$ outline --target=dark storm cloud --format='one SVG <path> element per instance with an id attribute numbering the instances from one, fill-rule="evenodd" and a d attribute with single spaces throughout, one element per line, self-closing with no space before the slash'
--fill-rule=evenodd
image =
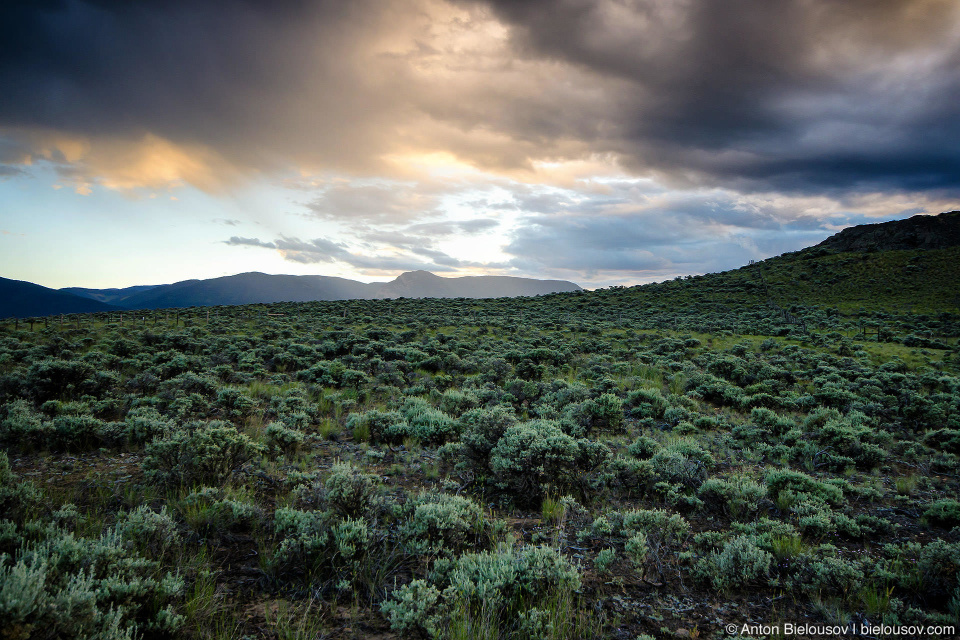
<path id="1" fill-rule="evenodd" d="M 784 189 L 793 191 L 894 189 L 958 191 L 960 171 L 960 58 L 958 4 L 949 0 L 860 0 L 844 2 L 796 0 L 625 1 L 621 0 L 492 0 L 497 15 L 513 26 L 514 45 L 528 56 L 549 58 L 626 83 L 615 101 L 619 109 L 594 144 L 621 153 L 625 164 L 638 170 L 651 170 L 676 181 L 720 184 L 747 189 Z"/>
<path id="2" fill-rule="evenodd" d="M 391 154 L 443 152 L 469 164 L 493 171 L 536 171 L 535 163 L 608 157 L 632 172 L 654 175 L 672 185 L 719 185 L 746 191 L 853 192 L 909 190 L 957 194 L 960 171 L 960 9 L 953 0 L 464 0 L 459 2 L 376 0 L 261 3 L 248 0 L 141 2 L 78 0 L 71 2 L 7 2 L 0 5 L 0 132 L 51 159 L 58 149 L 24 137 L 28 131 L 134 141 L 148 134 L 185 150 L 171 175 L 151 176 L 153 183 L 173 177 L 210 189 L 223 186 L 212 174 L 266 170 L 306 163 L 322 169 L 378 173 Z M 396 217 L 430 204 L 397 200 L 337 209 L 336 187 L 314 204 L 317 216 Z M 86 176 L 118 170 L 117 150 L 93 147 Z M 506 40 L 493 35 L 492 18 L 508 26 Z M 117 186 L 137 184 L 138 175 L 127 175 Z M 207 167 L 206 174 L 189 164 L 190 159 Z"/>
<path id="3" fill-rule="evenodd" d="M 178 145 L 210 150 L 203 162 L 247 169 L 269 169 L 307 158 L 331 167 L 370 166 L 372 154 L 383 151 L 375 133 L 385 111 L 381 96 L 368 88 L 377 82 L 359 72 L 364 44 L 386 16 L 377 0 L 350 2 L 256 2 L 249 0 L 115 2 L 81 0 L 70 2 L 8 2 L 0 4 L 0 86 L 4 86 L 4 99 L 0 103 L 0 132 L 23 139 L 31 132 L 50 132 L 103 140 L 122 140 L 133 144 L 147 134 Z"/>

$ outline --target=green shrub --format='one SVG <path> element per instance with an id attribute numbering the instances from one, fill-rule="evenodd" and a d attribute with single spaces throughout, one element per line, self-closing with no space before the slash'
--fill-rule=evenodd
<path id="1" fill-rule="evenodd" d="M 296 575 L 315 585 L 319 591 L 334 589 L 340 592 L 349 592 L 361 587 L 365 576 L 376 571 L 378 541 L 375 533 L 366 521 L 352 518 L 338 519 L 328 512 L 306 512 L 282 507 L 275 512 L 275 530 L 282 540 L 274 558 L 274 570 L 280 575 Z"/>
<path id="2" fill-rule="evenodd" d="M 44 424 L 42 417 L 33 407 L 32 403 L 24 399 L 17 399 L 4 407 L 6 415 L 0 422 L 0 443 L 12 448 L 29 450 L 44 447 L 48 439 L 47 433 L 50 429 L 50 424 Z"/>
<path id="3" fill-rule="evenodd" d="M 762 577 L 768 575 L 773 556 L 759 547 L 752 536 L 736 536 L 725 544 L 720 552 L 713 552 L 697 561 L 695 569 L 697 575 L 708 580 L 719 591 L 727 592 L 754 584 Z"/>
<path id="4" fill-rule="evenodd" d="M 818 497 L 814 495 L 802 493 L 797 493 L 787 490 L 780 494 L 778 499 L 781 503 L 785 501 L 789 502 L 788 512 L 796 518 L 797 526 L 803 534 L 816 538 L 821 538 L 836 531 L 837 527 L 835 519 L 836 515 L 828 504 Z"/>
<path id="5" fill-rule="evenodd" d="M 817 593 L 828 593 L 842 595 L 850 594 L 858 590 L 864 583 L 866 577 L 860 562 L 846 559 L 832 555 L 822 555 L 821 557 L 811 560 L 805 569 L 804 588 Z"/>
<path id="6" fill-rule="evenodd" d="M 247 436 L 222 422 L 214 421 L 194 426 L 192 431 L 183 430 L 175 432 L 166 438 L 156 440 L 146 447 L 142 466 L 148 478 L 164 484 L 195 484 L 218 485 L 226 483 L 240 467 L 266 451 L 264 446 L 254 442 Z"/>
<path id="7" fill-rule="evenodd" d="M 401 408 L 401 412 L 408 422 L 410 429 L 410 434 L 422 444 L 431 446 L 441 444 L 457 436 L 457 423 L 448 415 L 433 407 L 425 399 L 413 397 L 415 398 L 407 398 Z"/>
<path id="8" fill-rule="evenodd" d="M 178 545 L 180 538 L 176 523 L 168 514 L 165 505 L 158 513 L 145 505 L 141 505 L 134 510 L 121 514 L 116 525 L 117 536 L 124 542 L 127 547 L 135 549 L 138 553 L 154 558 L 161 558 L 169 551 Z"/>
<path id="9" fill-rule="evenodd" d="M 456 552 L 466 548 L 483 548 L 489 541 L 492 528 L 480 506 L 470 499 L 460 496 L 444 494 L 422 494 L 408 501 L 403 508 L 400 533 L 417 553 Z"/>
<path id="10" fill-rule="evenodd" d="M 627 450 L 630 455 L 636 458 L 643 460 L 649 459 L 659 451 L 662 447 L 659 442 L 650 437 L 641 435 L 630 445 Z"/>
<path id="11" fill-rule="evenodd" d="M 936 540 L 925 545 L 915 542 L 908 542 L 901 545 L 886 544 L 883 549 L 885 560 L 880 563 L 886 574 L 894 581 L 898 588 L 921 597 L 926 602 L 933 606 L 943 606 L 960 595 L 960 586 L 957 581 L 957 577 L 960 572 L 960 543 L 950 543 L 943 540 Z"/>
<path id="12" fill-rule="evenodd" d="M 179 577 L 161 571 L 158 563 L 138 555 L 132 550 L 137 544 L 112 530 L 98 539 L 77 538 L 70 534 L 50 528 L 45 539 L 23 545 L 16 558 L 0 557 L 0 616 L 5 637 L 53 637 L 126 639 L 145 633 L 152 636 L 169 637 L 177 633 L 184 621 L 174 607 L 183 590 L 183 582 Z"/>
<path id="13" fill-rule="evenodd" d="M 609 489 L 630 497 L 641 497 L 646 494 L 654 476 L 652 464 L 647 460 L 638 460 L 617 455 L 607 461 L 600 472 L 593 480 L 592 486 L 597 489 Z"/>
<path id="14" fill-rule="evenodd" d="M 440 590 L 426 580 L 415 580 L 409 584 L 393 591 L 390 599 L 383 602 L 381 609 L 390 622 L 392 630 L 403 635 L 424 633 L 430 638 L 444 638 L 448 622 L 445 615 L 449 606 L 443 601 Z"/>
<path id="15" fill-rule="evenodd" d="M 638 419 L 647 418 L 661 419 L 669 406 L 668 402 L 659 391 L 648 389 L 638 389 L 629 393 L 625 403 L 628 408 L 628 412 L 630 416 Z"/>
<path id="16" fill-rule="evenodd" d="M 673 485 L 678 485 L 695 490 L 706 480 L 707 472 L 704 464 L 697 460 L 692 460 L 682 453 L 673 449 L 661 449 L 650 459 L 656 480 Z"/>
<path id="17" fill-rule="evenodd" d="M 375 476 L 364 472 L 350 463 L 335 463 L 323 484 L 322 496 L 325 503 L 332 511 L 344 517 L 355 518 L 362 516 L 374 505 L 374 501 L 379 485 L 379 479 Z"/>
<path id="18" fill-rule="evenodd" d="M 22 523 L 41 504 L 42 494 L 30 481 L 20 481 L 18 476 L 11 470 L 8 457 L 5 451 L 0 451 L 0 511 L 1 517 L 10 519 L 15 522 Z"/>
<path id="19" fill-rule="evenodd" d="M 581 475 L 594 469 L 609 456 L 609 451 L 604 445 L 583 439 L 577 440 L 566 434 L 553 421 L 533 420 L 508 428 L 490 453 L 490 468 L 499 487 L 510 491 L 522 501 L 538 502 L 547 488 L 564 489 L 573 486 Z"/>
<path id="20" fill-rule="evenodd" d="M 151 441 L 156 438 L 167 435 L 173 431 L 174 427 L 173 423 L 165 419 L 152 407 L 135 407 L 128 412 L 124 420 L 126 441 L 131 444 L 140 445 Z"/>
<path id="21" fill-rule="evenodd" d="M 478 406 L 479 400 L 475 394 L 454 389 L 448 389 L 441 394 L 439 404 L 441 410 L 445 413 L 454 416 L 460 416 L 466 412 Z"/>
<path id="22" fill-rule="evenodd" d="M 610 393 L 605 393 L 594 399 L 589 399 L 571 407 L 572 418 L 582 429 L 583 433 L 588 434 L 595 430 L 617 431 L 623 423 L 623 401 L 615 395 Z"/>
<path id="23" fill-rule="evenodd" d="M 681 515 L 658 509 L 651 510 L 641 509 L 626 510 L 620 514 L 620 529 L 625 536 L 631 536 L 637 533 L 642 533 L 651 541 L 663 542 L 667 544 L 680 544 L 689 531 L 690 525 Z"/>
<path id="24" fill-rule="evenodd" d="M 616 559 L 616 551 L 611 548 L 606 548 L 597 553 L 594 559 L 594 565 L 598 573 L 603 574 L 607 572 Z"/>
<path id="25" fill-rule="evenodd" d="M 53 418 L 51 426 L 47 432 L 47 446 L 55 450 L 81 451 L 101 444 L 99 437 L 104 425 L 101 421 L 89 415 L 64 415 Z"/>
<path id="26" fill-rule="evenodd" d="M 191 493 L 180 501 L 179 507 L 186 521 L 194 530 L 203 535 L 215 534 L 220 535 L 230 532 L 250 529 L 255 526 L 262 516 L 260 509 L 251 503 L 224 498 L 222 489 L 205 487 Z"/>
<path id="27" fill-rule="evenodd" d="M 26 373 L 26 385 L 38 404 L 53 399 L 64 399 L 77 398 L 86 393 L 97 394 L 108 380 L 99 375 L 95 367 L 85 361 L 53 358 L 46 358 L 31 364 Z"/>
<path id="28" fill-rule="evenodd" d="M 701 447 L 696 442 L 689 439 L 683 439 L 669 445 L 664 449 L 681 454 L 687 458 L 698 462 L 708 469 L 714 465 L 715 461 L 712 455 Z"/>
<path id="29" fill-rule="evenodd" d="M 347 417 L 346 428 L 354 433 L 363 432 L 367 434 L 369 440 L 376 443 L 399 444 L 407 437 L 411 435 L 411 429 L 405 418 L 398 411 L 389 411 L 371 410 L 361 414 L 352 413 Z M 363 438 L 354 438 L 358 440 L 363 440 Z"/>
<path id="30" fill-rule="evenodd" d="M 628 557 L 636 568 L 641 569 L 645 564 L 649 551 L 649 547 L 647 537 L 644 533 L 638 532 L 628 538 L 624 547 Z"/>
<path id="31" fill-rule="evenodd" d="M 960 503 L 956 499 L 946 498 L 931 503 L 924 512 L 923 517 L 924 521 L 937 526 L 948 527 L 952 527 L 960 525 Z"/>
<path id="32" fill-rule="evenodd" d="M 960 430 L 954 429 L 938 429 L 925 435 L 924 441 L 928 446 L 936 448 L 949 453 L 960 455 Z"/>
<path id="33" fill-rule="evenodd" d="M 663 415 L 663 420 L 668 423 L 675 426 L 680 424 L 681 422 L 688 421 L 692 416 L 691 412 L 686 408 L 681 406 L 672 406 L 665 411 Z"/>
<path id="34" fill-rule="evenodd" d="M 768 493 L 775 502 L 783 491 L 789 491 L 808 494 L 834 505 L 842 504 L 844 500 L 842 490 L 836 486 L 819 481 L 803 473 L 789 470 L 772 470 L 765 477 Z"/>
<path id="35" fill-rule="evenodd" d="M 767 490 L 765 486 L 746 478 L 738 477 L 731 481 L 713 478 L 706 480 L 698 490 L 698 497 L 711 509 L 724 511 L 736 519 L 749 518 L 755 515 L 759 509 L 761 501 L 767 496 Z"/>
<path id="36" fill-rule="evenodd" d="M 291 455 L 298 451 L 305 439 L 305 435 L 301 432 L 287 427 L 283 422 L 272 422 L 266 428 L 264 433 L 269 450 L 275 454 Z"/>
<path id="37" fill-rule="evenodd" d="M 497 405 L 491 408 L 481 408 L 468 411 L 461 416 L 458 422 L 461 433 L 461 441 L 464 447 L 464 454 L 473 466 L 485 469 L 491 452 L 509 428 L 517 424 L 517 418 L 512 408 L 504 405 Z"/>
<path id="38" fill-rule="evenodd" d="M 887 452 L 880 446 L 873 442 L 875 431 L 860 424 L 852 424 L 849 417 L 845 420 L 829 420 L 820 428 L 816 435 L 818 443 L 823 446 L 829 447 L 836 455 L 851 459 L 861 468 L 873 468 L 882 463 L 888 456 Z"/>
<path id="39" fill-rule="evenodd" d="M 551 609 L 559 609 L 567 620 L 579 622 L 584 618 L 571 599 L 559 598 L 566 606 L 556 607 L 559 595 L 569 596 L 581 587 L 578 570 L 554 549 L 547 547 L 523 547 L 498 552 L 469 553 L 452 560 L 443 559 L 436 562 L 433 572 L 427 580 L 415 581 L 394 591 L 381 607 L 394 632 L 408 637 L 419 632 L 435 639 L 445 637 L 448 629 L 469 626 L 485 628 L 483 636 L 508 639 L 534 637 L 559 637 L 544 634 L 543 626 L 536 623 L 547 617 Z M 582 637 L 583 627 L 570 630 L 570 637 Z"/>

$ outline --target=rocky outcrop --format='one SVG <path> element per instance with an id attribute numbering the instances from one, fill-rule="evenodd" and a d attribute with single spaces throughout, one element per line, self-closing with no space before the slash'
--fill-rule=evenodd
<path id="1" fill-rule="evenodd" d="M 847 228 L 817 245 L 812 249 L 824 249 L 834 252 L 856 252 L 929 249 L 941 249 L 960 245 L 960 210 L 933 215 L 917 215 L 905 220 L 863 225 Z"/>

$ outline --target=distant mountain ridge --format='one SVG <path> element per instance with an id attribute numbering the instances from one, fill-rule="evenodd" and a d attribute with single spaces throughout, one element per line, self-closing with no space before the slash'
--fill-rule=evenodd
<path id="1" fill-rule="evenodd" d="M 86 313 L 116 310 L 117 308 L 98 300 L 78 296 L 70 293 L 47 288 L 30 282 L 0 278 L 0 317 L 17 317 L 21 318 L 59 314 Z"/>
<path id="2" fill-rule="evenodd" d="M 76 287 L 64 288 L 57 290 L 59 291 L 102 302 L 109 304 L 113 304 L 136 293 L 155 288 L 157 285 L 140 285 L 123 288 L 97 289 L 92 289 Z"/>
<path id="3" fill-rule="evenodd" d="M 943 249 L 960 245 L 960 211 L 952 211 L 934 215 L 917 215 L 907 219 L 850 227 L 843 230 L 820 243 L 811 249 L 823 248 L 834 252 L 890 251 L 895 250 L 926 250 Z"/>
<path id="4" fill-rule="evenodd" d="M 344 278 L 313 275 L 300 276 L 276 275 L 252 272 L 201 280 L 197 279 L 162 285 L 143 285 L 117 289 L 66 288 L 55 290 L 30 283 L 0 278 L 0 317 L 26 317 L 67 313 L 266 303 L 356 299 L 407 298 L 487 298 L 529 296 L 560 292 L 582 290 L 580 286 L 568 281 L 495 276 L 479 276 L 444 278 L 426 271 L 406 272 L 390 282 L 364 283 Z"/>
<path id="5" fill-rule="evenodd" d="M 504 276 L 468 276 L 452 278 L 444 278 L 423 270 L 404 273 L 389 283 L 372 283 L 378 286 L 374 298 L 396 298 L 400 297 L 419 298 L 431 297 L 444 298 L 456 297 L 477 298 L 511 297 L 541 295 L 559 292 L 582 290 L 580 286 L 568 281 L 554 280 L 541 280 Z"/>

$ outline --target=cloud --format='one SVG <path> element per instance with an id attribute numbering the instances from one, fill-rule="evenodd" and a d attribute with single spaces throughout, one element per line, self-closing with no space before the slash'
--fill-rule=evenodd
<path id="1" fill-rule="evenodd" d="M 187 182 L 206 190 L 216 190 L 253 172 L 308 165 L 352 170 L 380 166 L 379 155 L 393 146 L 381 134 L 402 122 L 406 100 L 387 100 L 403 86 L 394 87 L 387 63 L 377 63 L 378 57 L 395 46 L 388 38 L 395 27 L 411 35 L 416 26 L 401 8 L 372 0 L 344 4 L 339 2 L 286 2 L 263 5 L 245 0 L 128 3 L 96 1 L 3 4 L 0 13 L 0 81 L 7 90 L 0 106 L 0 127 L 29 136 L 28 147 L 37 148 L 36 136 L 69 136 L 84 142 L 97 162 L 85 155 L 69 160 L 87 179 L 100 178 L 113 188 L 130 188 L 145 166 L 136 165 L 137 171 L 124 171 L 125 157 L 164 155 L 164 173 L 141 176 L 148 186 L 159 179 Z"/>
<path id="2" fill-rule="evenodd" d="M 360 184 L 343 182 L 326 187 L 317 197 L 306 205 L 312 216 L 322 219 L 369 223 L 398 223 L 437 214 L 437 198 L 421 185 L 408 185 L 391 181 L 389 184 Z"/>
<path id="3" fill-rule="evenodd" d="M 949 189 L 956 193 L 960 134 L 960 40 L 955 37 L 960 20 L 960 6 L 947 0 L 827 2 L 823 1 L 708 0 L 693 2 L 619 2 L 612 0 L 525 1 L 495 0 L 489 4 L 511 28 L 513 46 L 529 57 L 550 59 L 590 74 L 624 82 L 616 96 L 605 96 L 616 112 L 599 129 L 614 135 L 580 139 L 610 148 L 630 170 L 655 173 L 673 184 L 712 184 L 751 190 L 836 191 Z"/>
<path id="4" fill-rule="evenodd" d="M 234 236 L 228 239 L 230 240 L 224 241 L 224 244 L 235 246 L 249 246 L 267 248 L 276 249 L 277 245 L 272 242 L 264 242 L 257 238 L 249 238 Z"/>
<path id="5" fill-rule="evenodd" d="M 466 234 L 475 234 L 494 229 L 501 224 L 498 220 L 487 218 L 476 218 L 471 220 L 455 221 L 448 221 L 429 223 L 421 223 L 409 226 L 406 231 L 422 236 L 437 237 Z"/>
<path id="6" fill-rule="evenodd" d="M 68 164 L 76 181 L 120 190 L 187 183 L 208 191 L 223 190 L 254 175 L 298 169 L 368 175 L 422 175 L 431 171 L 430 158 L 530 181 L 577 181 L 576 172 L 616 168 L 676 185 L 720 186 L 748 191 L 786 190 L 792 192 L 957 191 L 960 137 L 960 7 L 953 1 L 704 0 L 700 1 L 539 0 L 287 2 L 267 6 L 245 0 L 160 3 L 79 0 L 75 2 L 6 3 L 0 11 L 0 83 L 8 89 L 0 106 L 0 128 L 33 158 Z M 372 185 L 368 207 L 353 199 L 353 215 L 375 219 L 430 209 L 429 196 L 388 199 Z M 347 216 L 334 186 L 315 203 L 318 217 Z"/>
<path id="7" fill-rule="evenodd" d="M 908 207 L 912 200 L 901 197 L 878 202 L 873 198 L 853 197 L 842 202 L 825 196 L 787 196 L 780 194 L 745 194 L 719 189 L 663 192 L 638 188 L 629 181 L 611 184 L 608 194 L 578 201 L 570 193 L 558 192 L 543 198 L 531 198 L 525 192 L 514 202 L 523 213 L 503 251 L 511 257 L 509 265 L 520 272 L 571 278 L 579 276 L 584 283 L 608 284 L 658 280 L 685 274 L 715 272 L 738 267 L 753 259 L 762 259 L 815 244 L 848 225 L 876 222 L 875 216 L 889 218 L 942 210 L 943 202 L 929 200 L 930 209 Z M 544 211 L 546 202 L 555 203 Z"/>
<path id="8" fill-rule="evenodd" d="M 852 222 L 955 209 L 960 185 L 960 8 L 954 0 L 372 0 L 283 0 L 272 4 L 235 0 L 125 2 L 119 0 L 0 3 L 0 178 L 5 186 L 45 169 L 56 173 L 58 184 L 87 195 L 102 190 L 155 193 L 186 186 L 227 198 L 240 186 L 257 183 L 257 197 L 286 189 L 302 212 L 277 223 L 268 239 L 233 236 L 226 244 L 277 251 L 286 260 L 306 264 L 342 264 L 365 273 L 405 269 L 494 270 L 520 275 L 561 274 L 575 280 L 650 278 L 720 269 L 816 241 Z M 264 217 L 247 203 L 222 210 Z M 238 226 L 239 220 L 218 217 L 216 225 Z"/>
<path id="9" fill-rule="evenodd" d="M 380 275 L 386 273 L 415 270 L 428 270 L 436 272 L 452 271 L 459 267 L 470 265 L 439 251 L 423 247 L 411 247 L 408 253 L 394 251 L 387 254 L 378 253 L 370 254 L 351 251 L 349 245 L 324 238 L 317 238 L 310 240 L 283 236 L 271 242 L 253 238 L 234 237 L 223 243 L 233 246 L 249 246 L 277 250 L 285 260 L 302 264 L 331 263 L 337 262 L 349 265 L 363 273 Z M 429 259 L 425 261 L 416 257 L 416 254 Z"/>

